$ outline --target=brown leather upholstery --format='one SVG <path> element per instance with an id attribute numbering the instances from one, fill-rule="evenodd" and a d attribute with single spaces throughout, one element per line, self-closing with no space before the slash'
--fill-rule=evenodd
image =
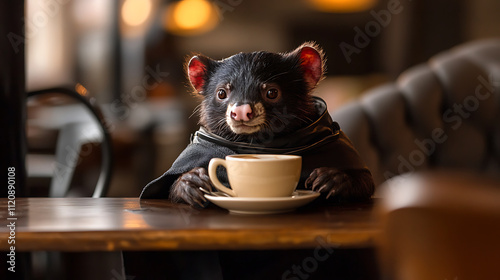
<path id="1" fill-rule="evenodd" d="M 339 122 L 342 129 L 351 139 L 372 172 L 377 185 L 395 175 L 411 171 L 439 167 L 472 169 L 500 175 L 500 39 L 491 39 L 464 44 L 435 56 L 427 62 L 409 69 L 399 76 L 397 81 L 370 90 L 358 101 L 351 103 L 332 113 L 333 119 Z"/>
<path id="2" fill-rule="evenodd" d="M 391 180 L 381 186 L 384 190 L 384 198 L 377 206 L 383 232 L 378 240 L 380 262 L 383 279 L 397 280 L 446 279 L 450 280 L 471 279 L 500 279 L 500 244 L 498 240 L 500 235 L 500 181 L 475 173 L 448 171 L 442 172 L 417 172 Z"/>

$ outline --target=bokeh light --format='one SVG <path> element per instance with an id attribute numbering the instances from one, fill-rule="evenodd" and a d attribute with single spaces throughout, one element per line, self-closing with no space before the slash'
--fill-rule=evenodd
<path id="1" fill-rule="evenodd" d="M 367 10 L 373 7 L 377 2 L 377 0 L 309 0 L 309 3 L 316 9 L 320 11 L 327 12 L 337 12 L 342 13 L 355 12 L 359 12 Z"/>
<path id="2" fill-rule="evenodd" d="M 122 7 L 121 12 L 122 18 L 124 23 L 130 26 L 138 26 L 144 23 L 148 18 L 151 12 L 152 6 L 151 0 L 125 0 Z"/>
<path id="3" fill-rule="evenodd" d="M 168 6 L 165 13 L 164 24 L 165 29 L 175 34 L 182 35 L 192 35 L 206 32 L 214 28 L 218 22 L 218 17 L 216 9 L 211 2 L 204 0 L 181 0 L 183 1 L 175 2 Z"/>

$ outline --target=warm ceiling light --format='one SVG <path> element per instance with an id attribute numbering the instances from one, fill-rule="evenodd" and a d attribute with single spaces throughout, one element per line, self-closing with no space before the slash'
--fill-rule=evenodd
<path id="1" fill-rule="evenodd" d="M 359 12 L 367 10 L 373 7 L 377 2 L 377 0 L 307 0 L 316 9 L 320 11 L 327 12 Z"/>
<path id="2" fill-rule="evenodd" d="M 211 5 L 208 1 L 192 0 L 186 0 L 178 3 L 175 9 L 174 15 L 174 20 L 178 25 L 179 28 L 184 29 L 194 29 L 198 28 L 208 22 L 210 18 L 211 12 Z"/>
<path id="3" fill-rule="evenodd" d="M 152 6 L 151 0 L 125 0 L 122 6 L 121 13 L 122 18 L 124 23 L 130 26 L 138 26 L 144 23 L 148 18 L 150 14 Z"/>
<path id="4" fill-rule="evenodd" d="M 75 87 L 76 92 L 81 95 L 84 96 L 86 96 L 88 92 L 87 90 L 82 84 L 78 83 L 77 83 Z"/>
<path id="5" fill-rule="evenodd" d="M 172 3 L 167 9 L 164 21 L 164 24 L 167 30 L 180 35 L 185 35 L 202 33 L 212 29 L 217 25 L 218 16 L 214 6 L 211 2 L 204 0 L 183 0 L 181 1 Z"/>

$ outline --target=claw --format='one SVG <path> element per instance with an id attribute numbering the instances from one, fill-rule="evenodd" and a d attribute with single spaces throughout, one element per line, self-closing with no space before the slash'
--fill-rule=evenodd
<path id="1" fill-rule="evenodd" d="M 329 188 L 328 184 L 325 184 L 321 186 L 318 191 L 319 192 L 321 193 L 323 191 L 328 189 L 326 188 Z"/>
<path id="2" fill-rule="evenodd" d="M 335 189 L 334 189 L 330 191 L 326 197 L 326 199 L 328 199 L 332 196 L 335 195 L 336 191 Z"/>
<path id="3" fill-rule="evenodd" d="M 184 202 L 194 207 L 198 207 L 205 208 L 209 204 L 208 200 L 204 196 L 204 192 L 202 192 L 201 187 L 205 190 L 212 190 L 210 180 L 205 169 L 200 167 L 201 168 L 195 168 L 188 172 L 183 174 L 177 179 L 172 188 L 170 197 L 172 201 L 179 202 Z"/>

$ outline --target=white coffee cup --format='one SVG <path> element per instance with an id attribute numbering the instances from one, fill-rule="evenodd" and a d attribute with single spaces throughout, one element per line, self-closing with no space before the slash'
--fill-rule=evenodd
<path id="1" fill-rule="evenodd" d="M 250 154 L 249 154 L 228 155 L 224 159 L 218 158 L 214 158 L 210 161 L 208 169 L 210 179 L 215 187 L 219 190 L 235 197 L 284 197 L 291 196 L 297 186 L 301 174 L 302 160 L 301 156 L 291 155 Z M 216 170 L 219 165 L 225 166 L 227 173 L 229 182 L 231 189 L 228 188 L 221 184 L 217 176 Z"/>

